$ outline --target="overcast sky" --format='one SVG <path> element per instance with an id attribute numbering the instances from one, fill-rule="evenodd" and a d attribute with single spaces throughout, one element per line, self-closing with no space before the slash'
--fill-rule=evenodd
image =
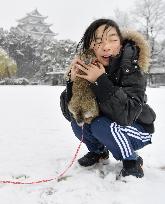
<path id="1" fill-rule="evenodd" d="M 104 17 L 109 17 L 109 18 L 113 16 L 113 10 L 118 7 L 121 10 L 126 11 L 132 7 L 135 0 L 25 0 L 0 0 L 1 5 L 0 14 L 0 27 L 3 27 L 4 29 L 8 29 L 12 26 L 16 26 L 17 24 L 16 20 L 25 17 L 26 13 L 28 13 L 37 8 L 39 12 L 43 15 L 48 17 L 44 22 L 53 24 L 51 28 L 53 31 L 58 33 L 58 39 L 64 39 L 69 38 L 73 40 L 79 41 L 81 38 L 86 28 L 94 19 Z"/>

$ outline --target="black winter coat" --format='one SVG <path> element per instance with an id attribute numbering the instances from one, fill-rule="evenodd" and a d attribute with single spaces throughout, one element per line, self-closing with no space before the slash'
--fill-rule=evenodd
<path id="1" fill-rule="evenodd" d="M 147 132 L 152 133 L 154 132 L 154 121 L 156 117 L 155 113 L 147 103 L 145 92 L 146 90 L 146 79 L 145 75 L 140 67 L 138 62 L 140 53 L 140 46 L 137 47 L 137 43 L 131 39 L 125 39 L 123 45 L 123 49 L 120 55 L 110 60 L 110 65 L 106 69 L 106 73 L 101 75 L 94 84 L 90 85 L 96 97 L 99 107 L 100 111 L 100 115 L 106 116 L 113 121 L 125 126 L 133 124 L 135 121 L 141 124 Z M 68 102 L 70 101 L 72 94 L 72 82 L 67 82 L 67 88 L 62 92 L 60 100 L 61 109 L 66 119 L 70 121 L 73 119 L 68 109 Z"/>

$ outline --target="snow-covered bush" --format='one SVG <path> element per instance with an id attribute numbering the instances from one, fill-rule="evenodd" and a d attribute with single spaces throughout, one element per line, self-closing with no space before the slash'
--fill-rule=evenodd
<path id="1" fill-rule="evenodd" d="M 11 76 L 16 74 L 17 66 L 14 60 L 10 58 L 6 52 L 1 48 L 0 49 L 0 78 L 2 79 L 6 77 L 11 77 Z"/>
<path id="2" fill-rule="evenodd" d="M 4 79 L 0 81 L 0 85 L 28 85 L 29 84 L 29 80 L 25 78 L 19 78 L 15 79 L 9 78 L 4 78 Z"/>

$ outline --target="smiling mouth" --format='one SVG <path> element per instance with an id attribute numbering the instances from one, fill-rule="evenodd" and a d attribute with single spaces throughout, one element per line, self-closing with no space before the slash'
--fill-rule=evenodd
<path id="1" fill-rule="evenodd" d="M 109 57 L 111 56 L 102 56 L 103 59 L 108 60 L 109 60 Z"/>

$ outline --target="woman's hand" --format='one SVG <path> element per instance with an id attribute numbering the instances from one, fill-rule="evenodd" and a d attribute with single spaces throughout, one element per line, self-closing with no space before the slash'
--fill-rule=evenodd
<path id="1" fill-rule="evenodd" d="M 85 79 L 92 83 L 94 83 L 97 79 L 99 77 L 104 73 L 105 73 L 105 69 L 103 65 L 102 64 L 98 62 L 99 63 L 91 64 L 87 65 L 80 60 L 78 58 L 76 65 L 75 63 L 76 68 L 81 70 L 86 74 L 82 75 L 78 74 L 75 75 L 81 78 Z"/>

